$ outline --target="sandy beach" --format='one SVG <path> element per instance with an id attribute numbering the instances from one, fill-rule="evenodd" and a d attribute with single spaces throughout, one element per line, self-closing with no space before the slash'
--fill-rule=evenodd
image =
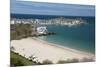
<path id="1" fill-rule="evenodd" d="M 15 49 L 14 52 L 16 52 L 23 56 L 26 56 L 24 57 L 29 58 L 29 56 L 33 56 L 31 55 L 38 57 L 35 59 L 41 62 L 44 60 L 48 59 L 49 60 L 53 62 L 54 63 L 56 63 L 60 60 L 74 59 L 75 58 L 81 60 L 84 58 L 94 58 L 94 55 L 93 54 L 84 52 L 69 48 L 55 45 L 55 44 L 50 43 L 40 40 L 36 38 L 34 38 L 28 37 L 30 38 L 26 38 L 19 40 L 12 40 L 11 43 L 11 47 L 12 45 Z"/>

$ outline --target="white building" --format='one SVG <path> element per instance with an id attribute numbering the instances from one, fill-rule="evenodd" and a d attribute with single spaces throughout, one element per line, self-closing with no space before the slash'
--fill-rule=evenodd
<path id="1" fill-rule="evenodd" d="M 37 32 L 40 34 L 46 34 L 47 32 L 47 28 L 44 26 L 40 26 L 42 27 L 37 27 Z"/>
<path id="2" fill-rule="evenodd" d="M 11 19 L 10 24 L 15 24 L 15 22 L 16 21 L 12 20 Z"/>

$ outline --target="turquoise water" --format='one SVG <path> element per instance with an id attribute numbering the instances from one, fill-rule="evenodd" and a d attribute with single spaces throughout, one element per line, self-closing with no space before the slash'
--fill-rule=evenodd
<path id="1" fill-rule="evenodd" d="M 90 20 L 92 19 L 87 19 L 90 21 L 86 22 L 88 23 L 83 25 L 77 26 L 72 26 L 72 27 L 57 25 L 48 25 L 47 28 L 49 32 L 53 32 L 58 33 L 56 35 L 42 36 L 37 38 L 50 42 L 51 43 L 58 44 L 62 46 L 73 48 L 78 50 L 87 52 L 92 53 L 94 54 L 95 52 L 95 22 L 93 21 Z"/>

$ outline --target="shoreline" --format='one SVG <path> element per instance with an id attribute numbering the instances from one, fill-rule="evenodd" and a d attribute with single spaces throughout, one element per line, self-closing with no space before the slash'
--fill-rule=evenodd
<path id="1" fill-rule="evenodd" d="M 71 51 L 73 52 L 73 51 L 77 53 L 77 52 L 80 53 L 90 55 L 95 55 L 95 54 L 90 52 L 88 53 L 85 51 L 83 51 L 72 48 L 64 46 L 62 46 L 58 44 L 51 43 L 38 38 L 34 37 L 31 38 L 34 39 L 43 43 L 46 44 L 60 48 Z"/>
<path id="2" fill-rule="evenodd" d="M 90 52 L 88 53 L 89 52 L 79 50 L 72 48 L 60 45 L 61 44 L 57 44 L 51 43 L 47 41 L 34 37 L 31 38 L 34 39 L 35 39 L 41 42 L 46 44 L 47 43 L 52 46 L 53 46 L 67 50 L 73 51 L 86 54 L 94 55 L 95 54 Z"/>
<path id="3" fill-rule="evenodd" d="M 25 58 L 30 58 L 28 57 L 33 55 L 36 56 L 38 61 L 42 62 L 42 61 L 47 59 L 53 61 L 51 62 L 55 63 L 60 60 L 73 59 L 75 58 L 81 60 L 84 58 L 93 58 L 94 60 L 95 56 L 95 55 L 90 53 L 82 52 L 84 51 L 79 51 L 75 49 L 71 49 L 71 48 L 58 45 L 51 43 L 46 42 L 48 41 L 44 41 L 35 37 L 28 37 L 30 38 L 26 38 L 19 40 L 12 40 L 11 43 L 11 47 L 12 45 L 15 49 L 14 52 L 16 52 L 22 55 L 23 56 L 27 57 Z"/>

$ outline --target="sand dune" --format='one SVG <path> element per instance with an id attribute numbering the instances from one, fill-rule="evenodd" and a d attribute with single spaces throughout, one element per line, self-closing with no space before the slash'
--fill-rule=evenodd
<path id="1" fill-rule="evenodd" d="M 14 52 L 16 52 L 22 55 L 22 56 L 26 56 L 24 57 L 29 58 L 29 56 L 33 56 L 32 55 L 37 57 L 36 60 L 39 60 L 41 63 L 42 61 L 47 59 L 53 61 L 51 62 L 55 63 L 60 60 L 64 60 L 71 59 L 75 58 L 80 60 L 84 58 L 94 58 L 94 55 L 89 53 L 84 52 L 69 48 L 61 47 L 63 46 L 58 46 L 54 44 L 43 41 L 36 38 L 30 38 L 32 37 L 28 38 L 27 38 L 19 40 L 12 40 L 11 43 L 11 47 L 12 45 L 15 49 Z"/>

